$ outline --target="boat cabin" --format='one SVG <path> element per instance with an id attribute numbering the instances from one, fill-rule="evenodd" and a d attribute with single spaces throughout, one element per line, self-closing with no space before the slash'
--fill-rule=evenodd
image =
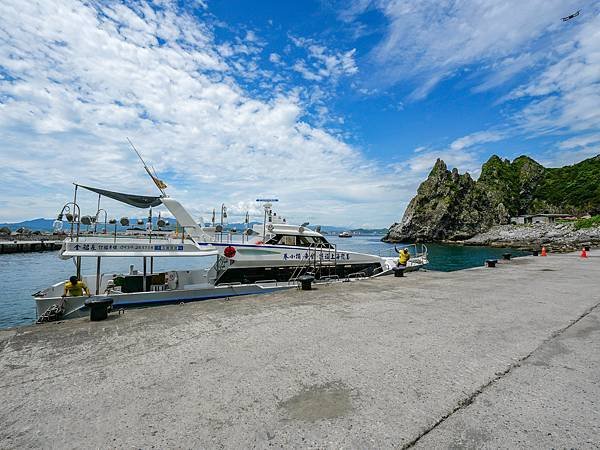
<path id="1" fill-rule="evenodd" d="M 323 236 L 310 236 L 298 235 L 280 234 L 276 234 L 268 240 L 265 244 L 270 245 L 283 245 L 287 246 L 308 247 L 316 245 L 326 247 L 330 249 L 331 245 Z"/>
<path id="2" fill-rule="evenodd" d="M 311 247 L 332 248 L 333 246 L 321 234 L 307 228 L 301 226 L 285 224 L 271 225 L 267 228 L 264 239 L 265 245 L 280 245 L 298 247 Z"/>

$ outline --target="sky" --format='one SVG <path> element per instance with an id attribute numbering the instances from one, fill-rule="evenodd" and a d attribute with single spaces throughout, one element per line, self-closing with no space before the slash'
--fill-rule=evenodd
<path id="1" fill-rule="evenodd" d="M 571 164 L 600 153 L 600 3 L 583 0 L 391 0 L 306 0 L 294 2 L 234 0 L 143 1 L 1 0 L 0 11 L 0 222 L 55 216 L 72 195 L 73 182 L 134 194 L 153 195 L 157 192 L 127 141 L 128 137 L 168 185 L 167 194 L 180 200 L 197 219 L 209 220 L 213 208 L 226 204 L 231 222 L 240 221 L 246 213 L 260 216 L 259 197 L 279 198 L 276 210 L 293 222 L 361 227 L 386 227 L 398 221 L 437 158 L 477 178 L 482 163 L 494 153 L 509 160 L 525 153 L 547 166 Z M 112 216 L 145 216 L 109 200 L 102 204 Z M 96 213 L 96 196 L 79 194 L 83 215 Z M 578 10 L 580 15 L 567 22 L 560 19 Z"/>

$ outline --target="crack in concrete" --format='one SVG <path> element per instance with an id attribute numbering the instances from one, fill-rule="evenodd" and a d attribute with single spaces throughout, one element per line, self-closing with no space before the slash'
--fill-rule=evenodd
<path id="1" fill-rule="evenodd" d="M 506 369 L 500 372 L 496 372 L 494 377 L 480 387 L 465 398 L 460 400 L 457 404 L 451 411 L 444 415 L 429 427 L 424 430 L 415 438 L 401 447 L 402 450 L 408 449 L 413 447 L 424 437 L 433 431 L 440 425 L 457 412 L 467 407 L 474 402 L 476 398 L 488 388 L 508 375 L 512 370 L 521 366 L 524 362 L 530 358 L 543 347 L 559 336 L 590 314 L 600 306 L 600 302 L 586 309 L 581 315 L 564 327 L 553 332 L 546 338 L 534 349 L 529 353 L 515 362 L 510 364 Z"/>

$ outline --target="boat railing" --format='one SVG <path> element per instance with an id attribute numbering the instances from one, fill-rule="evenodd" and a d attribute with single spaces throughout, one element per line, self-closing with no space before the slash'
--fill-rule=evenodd
<path id="1" fill-rule="evenodd" d="M 407 248 L 412 257 L 415 258 L 427 257 L 428 251 L 426 244 L 422 243 L 415 243 L 413 244 L 403 244 L 399 247 L 403 248 Z M 386 249 L 379 252 L 379 256 L 384 257 L 398 257 L 395 247 Z"/>
<path id="2" fill-rule="evenodd" d="M 64 232 L 61 225 L 60 229 L 55 228 L 54 232 L 59 233 L 61 232 L 73 242 L 77 242 L 81 239 L 98 238 L 107 239 L 111 239 L 115 242 L 120 239 L 136 239 L 146 241 L 150 243 L 154 241 L 167 239 L 176 240 L 183 242 L 191 237 L 184 230 L 136 229 L 119 230 L 117 222 L 113 219 L 109 220 L 108 228 L 98 227 L 95 221 L 89 221 L 90 216 L 83 216 L 80 218 L 73 214 L 67 217 L 67 222 L 71 229 L 70 231 Z M 84 229 L 85 226 L 92 229 Z"/>
<path id="3" fill-rule="evenodd" d="M 259 280 L 254 282 L 254 284 L 258 285 L 265 284 L 275 284 L 275 286 L 278 286 L 278 280 L 274 279 L 267 279 L 265 280 Z"/>
<path id="4" fill-rule="evenodd" d="M 249 243 L 254 236 L 250 234 L 246 230 L 227 230 L 220 232 L 215 232 L 201 228 L 202 232 L 200 236 L 190 236 L 184 229 L 166 230 L 154 228 L 150 229 L 134 228 L 122 229 L 123 225 L 113 219 L 109 220 L 107 229 L 104 225 L 95 227 L 95 222 L 87 223 L 83 222 L 74 217 L 66 223 L 74 230 L 63 232 L 63 234 L 75 242 L 82 238 L 109 238 L 116 242 L 120 239 L 133 239 L 144 240 L 150 243 L 162 239 L 179 240 L 182 242 L 187 239 L 199 240 L 203 242 L 230 244 L 244 244 Z M 325 246 L 334 244 L 320 244 Z"/>
<path id="5" fill-rule="evenodd" d="M 366 278 L 367 276 L 367 275 L 364 271 L 361 271 L 357 272 L 349 274 L 347 278 Z"/>
<path id="6" fill-rule="evenodd" d="M 243 244 L 249 242 L 251 236 L 245 231 L 250 229 L 246 229 L 242 231 L 234 230 L 227 230 L 220 232 L 207 232 L 205 229 L 204 232 L 212 238 L 213 242 L 222 243 L 241 243 Z"/>
<path id="7" fill-rule="evenodd" d="M 164 240 L 183 242 L 194 240 L 194 238 L 181 229 L 177 230 L 147 229 L 133 229 L 119 230 L 117 225 L 113 223 L 109 223 L 109 230 L 98 227 L 95 231 L 91 225 L 73 218 L 68 223 L 73 229 L 72 233 L 68 231 L 63 233 L 64 236 L 69 238 L 72 242 L 77 242 L 81 239 L 100 239 L 104 240 L 109 239 L 115 243 L 121 240 L 135 240 L 139 242 L 144 242 L 151 243 Z M 226 239 L 212 238 L 212 236 L 202 236 L 205 237 L 210 237 L 209 242 L 237 242 L 232 239 Z M 84 229 L 85 225 L 92 229 Z"/>

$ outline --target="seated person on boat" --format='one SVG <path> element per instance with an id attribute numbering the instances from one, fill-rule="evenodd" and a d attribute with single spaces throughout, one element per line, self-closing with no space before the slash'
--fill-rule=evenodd
<path id="1" fill-rule="evenodd" d="M 74 297 L 83 296 L 84 290 L 88 297 L 91 296 L 89 289 L 86 284 L 75 276 L 71 276 L 68 282 L 65 283 L 64 290 L 62 297 L 66 297 L 68 295 Z"/>

